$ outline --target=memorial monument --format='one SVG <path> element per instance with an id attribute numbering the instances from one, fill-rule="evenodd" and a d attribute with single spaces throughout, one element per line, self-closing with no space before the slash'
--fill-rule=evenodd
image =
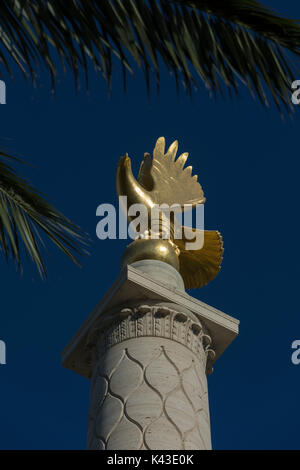
<path id="1" fill-rule="evenodd" d="M 174 141 L 165 154 L 165 138 L 158 138 L 152 156 L 144 154 L 137 180 L 132 174 L 130 159 L 127 154 L 120 159 L 117 170 L 117 195 L 127 198 L 128 208 L 137 205 L 144 207 L 145 230 L 137 234 L 136 239 L 128 245 L 122 259 L 122 268 L 119 276 L 64 350 L 61 357 L 64 366 L 91 380 L 87 448 L 103 450 L 180 450 L 211 449 L 211 440 L 208 393 L 206 374 L 211 374 L 215 362 L 238 334 L 238 320 L 200 301 L 186 293 L 185 289 L 199 288 L 208 283 L 218 274 L 222 262 L 223 244 L 220 232 L 181 226 L 177 219 L 187 207 L 194 208 L 205 203 L 203 191 L 196 175 L 192 176 L 192 167 L 184 167 L 188 154 L 184 153 L 176 158 L 178 143 Z M 128 217 L 132 222 L 134 210 Z"/>

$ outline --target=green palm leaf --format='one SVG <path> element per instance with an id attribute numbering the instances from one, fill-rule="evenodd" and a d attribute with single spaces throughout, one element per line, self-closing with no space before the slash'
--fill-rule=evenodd
<path id="1" fill-rule="evenodd" d="M 9 73 L 12 60 L 26 74 L 36 79 L 38 64 L 43 64 L 47 69 L 54 85 L 58 71 L 56 65 L 58 56 L 63 66 L 71 68 L 77 83 L 80 69 L 84 70 L 88 79 L 88 58 L 110 84 L 114 67 L 117 59 L 123 69 L 124 85 L 128 71 L 132 75 L 136 63 L 144 70 L 148 90 L 152 75 L 159 86 L 161 61 L 177 79 L 181 80 L 189 93 L 197 86 L 199 78 L 213 94 L 223 93 L 225 88 L 238 94 L 240 82 L 244 83 L 254 96 L 258 97 L 264 105 L 268 105 L 268 94 L 278 108 L 290 106 L 290 86 L 296 75 L 289 53 L 299 56 L 300 49 L 300 22 L 280 17 L 256 1 L 250 0 L 87 0 L 7 0 L 0 3 L 0 63 Z"/>
<path id="2" fill-rule="evenodd" d="M 41 252 L 43 241 L 41 237 L 42 232 L 68 256 L 75 264 L 80 265 L 75 255 L 85 253 L 86 238 L 78 227 L 45 200 L 43 196 L 12 169 L 11 163 L 21 161 L 0 151 L 0 249 L 7 260 L 12 259 L 20 270 L 22 267 L 21 253 L 25 251 L 35 264 L 42 277 L 46 275 L 46 267 Z"/>

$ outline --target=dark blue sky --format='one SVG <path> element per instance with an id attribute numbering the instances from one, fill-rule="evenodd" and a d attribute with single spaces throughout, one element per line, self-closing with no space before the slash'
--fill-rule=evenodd
<path id="1" fill-rule="evenodd" d="M 241 100 L 211 101 L 203 88 L 194 95 L 193 103 L 182 93 L 178 100 L 173 81 L 164 72 L 159 98 L 154 93 L 149 104 L 141 72 L 129 82 L 128 94 L 124 97 L 120 72 L 117 68 L 114 78 L 112 99 L 108 99 L 106 86 L 101 77 L 91 74 L 91 92 L 75 94 L 71 74 L 64 76 L 53 99 L 50 95 L 46 78 L 42 76 L 43 87 L 35 89 L 17 74 L 14 82 L 7 80 L 7 105 L 0 108 L 2 144 L 34 166 L 19 169 L 66 214 L 92 235 L 91 255 L 83 260 L 83 268 L 79 269 L 49 244 L 49 280 L 41 281 L 34 267 L 27 261 L 22 278 L 2 260 L 0 267 L 1 287 L 0 338 L 7 344 L 7 364 L 0 366 L 0 449 L 85 449 L 89 398 L 89 381 L 61 367 L 60 352 L 118 275 L 121 257 L 126 241 L 101 241 L 96 238 L 96 207 L 103 202 L 115 202 L 115 174 L 118 158 L 127 151 L 133 159 L 136 169 L 144 151 L 152 151 L 156 138 L 164 134 L 169 144 L 175 139 L 179 139 L 179 151 L 190 151 L 190 160 L 203 186 L 206 198 L 205 221 L 206 229 L 219 229 L 223 235 L 225 250 L 222 269 L 218 277 L 208 286 L 189 294 L 241 320 L 240 335 L 215 365 L 214 374 L 208 378 L 213 444 L 214 449 L 299 449 L 299 403 L 300 367 L 291 363 L 291 343 L 300 337 L 299 285 L 300 281 L 299 223 L 299 135 L 300 113 L 297 107 L 293 120 L 282 121 L 275 108 L 265 112 L 241 86 Z M 293 18 L 300 18 L 300 5 L 290 0 L 281 9 L 280 2 L 271 0 L 267 3 Z"/>

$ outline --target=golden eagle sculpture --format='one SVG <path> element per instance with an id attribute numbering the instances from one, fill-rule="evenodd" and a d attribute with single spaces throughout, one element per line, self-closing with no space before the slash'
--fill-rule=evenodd
<path id="1" fill-rule="evenodd" d="M 121 158 L 118 165 L 116 182 L 118 195 L 127 197 L 128 206 L 135 204 L 143 204 L 147 209 L 149 220 L 151 211 L 154 206 L 164 204 L 170 206 L 177 205 L 177 211 L 183 211 L 185 205 L 189 205 L 194 208 L 200 204 L 204 204 L 205 200 L 204 193 L 196 175 L 192 176 L 192 166 L 184 167 L 189 153 L 183 153 L 176 159 L 178 147 L 178 141 L 173 142 L 165 154 L 165 139 L 161 136 L 157 141 L 153 153 L 153 159 L 148 153 L 144 154 L 144 158 L 141 164 L 137 181 L 132 172 L 130 158 L 127 154 Z M 166 262 L 175 267 L 180 273 L 187 289 L 201 287 L 209 283 L 219 272 L 222 260 L 223 248 L 222 237 L 218 231 L 212 231 L 202 230 L 202 238 L 204 232 L 204 242 L 202 248 L 189 250 L 185 247 L 191 242 L 191 232 L 196 236 L 198 229 L 183 227 L 181 239 L 176 238 L 174 228 L 175 220 L 170 222 L 170 236 L 168 240 L 162 238 L 156 239 L 151 238 L 151 229 L 128 246 L 123 258 L 123 264 L 130 264 L 135 261 L 146 259 L 154 259 Z"/>

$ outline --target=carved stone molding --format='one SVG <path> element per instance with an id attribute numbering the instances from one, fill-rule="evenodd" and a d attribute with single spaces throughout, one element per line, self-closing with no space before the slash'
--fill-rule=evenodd
<path id="1" fill-rule="evenodd" d="M 107 350 L 117 344 L 134 338 L 147 337 L 159 337 L 169 339 L 182 344 L 193 352 L 202 361 L 207 373 L 212 373 L 211 362 L 215 355 L 212 345 L 211 337 L 207 333 L 197 318 L 189 312 L 179 311 L 177 309 L 161 304 L 140 304 L 127 308 L 120 308 L 110 313 L 106 317 L 106 321 L 103 319 L 95 326 L 88 337 L 86 346 L 88 350 L 93 351 L 97 358 L 101 357 Z"/>

